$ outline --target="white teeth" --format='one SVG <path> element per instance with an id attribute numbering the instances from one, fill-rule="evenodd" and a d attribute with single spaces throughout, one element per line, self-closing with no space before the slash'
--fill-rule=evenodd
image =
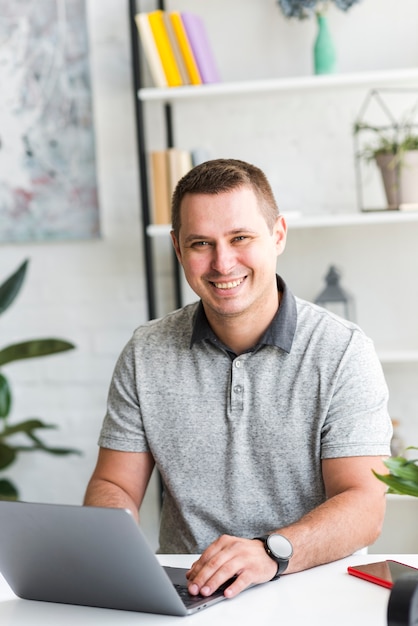
<path id="1" fill-rule="evenodd" d="M 238 280 L 226 283 L 214 283 L 215 287 L 219 289 L 229 289 L 233 288 L 237 286 L 243 282 L 243 278 Z"/>

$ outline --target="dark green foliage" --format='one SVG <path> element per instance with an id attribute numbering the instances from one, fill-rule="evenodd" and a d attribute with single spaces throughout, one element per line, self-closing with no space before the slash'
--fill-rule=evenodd
<path id="1" fill-rule="evenodd" d="M 18 423 L 8 423 L 12 407 L 12 393 L 10 385 L 5 375 L 0 371 L 0 471 L 10 467 L 16 460 L 19 453 L 34 451 L 40 451 L 59 456 L 77 453 L 79 451 L 68 448 L 57 448 L 46 445 L 38 436 L 37 431 L 55 428 L 55 426 L 43 423 L 40 419 L 36 418 L 27 419 Z M 45 339 L 35 339 L 9 345 L 0 350 L 0 367 L 14 361 L 46 356 L 73 349 L 75 346 L 71 343 L 61 339 L 47 338 Z M 0 314 L 7 310 L 19 293 L 25 277 L 29 260 L 25 260 L 18 269 L 0 287 Z M 7 499 L 16 500 L 19 496 L 18 488 L 9 480 L 2 478 L 0 482 L 0 499 Z"/>

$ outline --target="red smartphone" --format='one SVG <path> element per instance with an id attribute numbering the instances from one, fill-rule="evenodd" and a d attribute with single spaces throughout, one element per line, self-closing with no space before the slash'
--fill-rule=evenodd
<path id="1" fill-rule="evenodd" d="M 368 581 L 385 587 L 391 589 L 398 578 L 405 574 L 414 574 L 418 577 L 418 568 L 413 567 L 393 560 L 386 560 L 378 562 L 354 566 L 349 566 L 347 569 L 348 573 Z"/>

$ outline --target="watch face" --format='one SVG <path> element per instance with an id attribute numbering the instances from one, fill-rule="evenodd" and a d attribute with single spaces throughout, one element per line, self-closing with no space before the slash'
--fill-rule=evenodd
<path id="1" fill-rule="evenodd" d="M 268 546 L 271 551 L 277 558 L 284 559 L 288 559 L 292 556 L 293 550 L 290 541 L 283 536 L 279 534 L 272 534 L 268 537 L 267 542 Z"/>

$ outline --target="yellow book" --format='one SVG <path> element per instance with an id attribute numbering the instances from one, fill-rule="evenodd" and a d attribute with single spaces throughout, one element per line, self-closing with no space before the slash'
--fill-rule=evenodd
<path id="1" fill-rule="evenodd" d="M 189 75 L 186 66 L 178 41 L 174 30 L 173 25 L 168 12 L 164 11 L 163 15 L 165 27 L 169 38 L 170 43 L 182 80 L 182 84 L 189 85 L 190 83 Z"/>
<path id="2" fill-rule="evenodd" d="M 190 83 L 194 85 L 198 85 L 202 84 L 202 79 L 191 48 L 188 37 L 183 24 L 180 12 L 170 12 L 169 15 L 180 49 L 182 53 L 186 68 L 189 75 Z"/>
<path id="3" fill-rule="evenodd" d="M 164 15 L 162 10 L 158 10 L 148 13 L 148 17 L 153 34 L 160 56 L 166 77 L 168 86 L 172 87 L 176 86 L 180 86 L 183 84 L 180 73 L 170 42 L 164 21 Z"/>

